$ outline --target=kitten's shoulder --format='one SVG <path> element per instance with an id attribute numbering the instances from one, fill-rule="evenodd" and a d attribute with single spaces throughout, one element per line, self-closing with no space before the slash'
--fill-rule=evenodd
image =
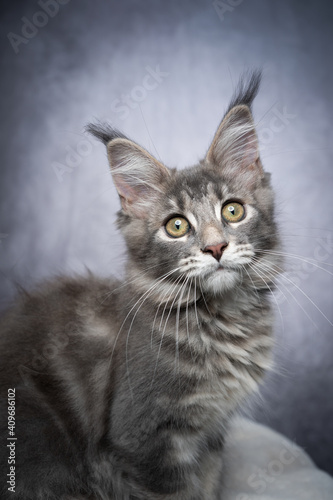
<path id="1" fill-rule="evenodd" d="M 21 289 L 13 304 L 2 315 L 0 319 L 0 344 L 9 340 L 12 341 L 16 338 L 25 336 L 31 340 L 34 336 L 39 339 L 49 332 L 63 330 L 70 325 L 76 330 L 91 318 L 101 318 L 107 321 L 116 322 L 119 299 L 119 290 L 121 290 L 121 283 L 114 279 L 105 279 L 97 277 L 89 273 L 87 276 L 77 277 L 68 277 L 60 276 L 51 280 L 43 282 L 29 291 Z"/>
<path id="2" fill-rule="evenodd" d="M 118 289 L 121 287 L 121 283 L 117 280 L 113 278 L 101 278 L 90 273 L 85 276 L 58 276 L 52 279 L 46 280 L 36 285 L 30 290 L 25 289 L 21 286 L 18 290 L 18 293 L 12 305 L 4 314 L 20 310 L 26 314 L 32 313 L 36 313 L 36 308 L 60 304 L 65 310 L 79 301 L 84 301 L 88 303 L 99 303 L 102 305 L 108 297 L 112 296 L 116 297 Z"/>

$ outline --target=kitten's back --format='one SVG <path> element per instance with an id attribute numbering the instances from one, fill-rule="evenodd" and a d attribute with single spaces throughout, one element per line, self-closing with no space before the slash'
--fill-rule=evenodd
<path id="1" fill-rule="evenodd" d="M 91 276 L 77 279 L 64 278 L 45 284 L 29 294 L 23 292 L 16 304 L 5 313 L 0 320 L 0 379 L 1 383 L 0 414 L 2 444 L 0 461 L 2 478 L 7 476 L 7 437 L 8 389 L 15 389 L 15 419 L 16 469 L 25 480 L 25 488 L 31 480 L 33 491 L 37 483 L 44 494 L 52 484 L 52 477 L 57 478 L 57 485 L 53 493 L 60 498 L 63 493 L 70 491 L 73 478 L 80 475 L 82 484 L 82 459 L 93 442 L 99 441 L 103 437 L 108 416 L 107 409 L 112 397 L 111 368 L 110 360 L 118 330 L 117 310 L 118 304 L 118 294 L 114 291 L 119 285 L 117 281 L 101 280 Z M 57 490 L 62 475 L 64 491 Z M 6 486 L 3 495 L 9 494 Z M 77 458 L 81 454 L 81 463 Z"/>

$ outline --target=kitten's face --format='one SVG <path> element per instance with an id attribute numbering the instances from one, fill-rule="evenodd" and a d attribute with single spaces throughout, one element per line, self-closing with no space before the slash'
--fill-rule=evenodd
<path id="1" fill-rule="evenodd" d="M 268 174 L 264 173 L 260 160 L 258 143 L 251 112 L 247 106 L 240 105 L 231 109 L 221 123 L 205 158 L 199 165 L 180 171 L 170 170 L 159 162 L 143 149 L 127 139 L 117 138 L 108 144 L 109 159 L 115 183 L 123 206 L 119 216 L 119 224 L 127 241 L 130 263 L 137 272 L 142 270 L 142 282 L 147 281 L 145 287 L 153 286 L 152 279 L 160 279 L 160 289 L 171 281 L 182 285 L 194 283 L 203 290 L 217 294 L 235 288 L 245 281 L 267 288 L 267 283 L 271 283 L 273 275 L 278 273 L 278 261 L 271 262 L 272 254 L 264 253 L 278 245 L 273 210 L 273 197 Z"/>
<path id="2" fill-rule="evenodd" d="M 143 219 L 127 219 L 123 228 L 130 252 L 130 257 L 142 271 L 150 267 L 149 274 L 155 278 L 163 277 L 170 273 L 165 282 L 180 280 L 180 283 L 197 281 L 197 286 L 204 291 L 217 294 L 238 286 L 244 279 L 257 280 L 259 275 L 267 274 L 268 270 L 263 268 L 265 264 L 261 262 L 260 269 L 255 270 L 261 250 L 272 249 L 277 242 L 273 217 L 273 198 L 269 183 L 268 176 L 264 176 L 251 190 L 236 179 L 229 179 L 210 168 L 206 162 L 201 165 L 181 171 L 173 171 L 162 193 L 158 195 L 152 208 Z"/>
<path id="3" fill-rule="evenodd" d="M 163 204 L 164 220 L 168 220 L 172 215 L 171 224 L 185 225 L 187 232 L 183 235 L 173 237 L 174 230 L 169 234 L 165 223 L 156 231 L 154 241 L 158 254 L 168 256 L 169 266 L 179 267 L 179 273 L 198 278 L 202 288 L 218 293 L 238 285 L 246 272 L 244 267 L 252 262 L 258 248 L 262 248 L 262 241 L 270 232 L 269 223 L 273 226 L 271 201 L 265 192 L 250 193 L 230 185 L 218 175 L 212 175 L 201 167 L 193 170 L 178 173 L 174 178 L 171 189 L 167 195 L 168 202 Z M 256 199 L 260 194 L 266 198 L 265 208 Z M 174 222 L 174 215 L 178 216 Z"/>
<path id="4" fill-rule="evenodd" d="M 258 76 L 253 75 L 247 88 L 241 86 L 239 95 L 222 121 L 204 158 L 197 166 L 179 171 L 168 169 L 145 150 L 112 129 L 91 126 L 90 131 L 107 144 L 108 156 L 114 182 L 121 200 L 122 209 L 119 213 L 118 224 L 126 240 L 129 253 L 128 263 L 137 277 L 136 284 L 151 294 L 165 292 L 166 298 L 181 289 L 181 295 L 188 288 L 200 289 L 209 293 L 217 294 L 232 290 L 245 283 L 256 288 L 269 289 L 274 277 L 281 270 L 277 252 L 271 251 L 278 246 L 278 238 L 274 221 L 273 196 L 269 181 L 269 175 L 264 172 L 259 155 L 259 146 L 251 112 L 248 106 L 257 92 L 259 83 Z"/>

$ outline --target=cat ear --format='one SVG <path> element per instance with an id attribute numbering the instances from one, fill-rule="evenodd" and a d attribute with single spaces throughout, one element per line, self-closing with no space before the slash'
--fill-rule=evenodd
<path id="1" fill-rule="evenodd" d="M 114 182 L 120 198 L 122 207 L 125 213 L 140 218 L 145 218 L 158 198 L 163 192 L 163 186 L 170 175 L 169 170 L 141 147 L 129 140 L 124 138 L 116 138 L 107 144 L 108 157 Z"/>
<path id="2" fill-rule="evenodd" d="M 251 112 L 248 106 L 244 105 L 237 105 L 230 110 L 221 122 L 206 156 L 206 161 L 215 168 L 217 168 L 227 176 L 237 177 L 241 181 L 248 187 L 253 186 L 259 178 L 263 177 L 264 173 L 262 167 L 259 155 L 259 147 L 258 140 Z"/>

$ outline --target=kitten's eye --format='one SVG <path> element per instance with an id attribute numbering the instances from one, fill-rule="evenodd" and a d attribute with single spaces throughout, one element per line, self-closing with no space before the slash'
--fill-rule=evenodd
<path id="1" fill-rule="evenodd" d="M 222 211 L 222 215 L 223 219 L 227 222 L 238 222 L 242 220 L 244 218 L 245 214 L 245 210 L 242 204 L 237 202 L 229 202 L 223 206 Z"/>
<path id="2" fill-rule="evenodd" d="M 190 225 L 188 221 L 183 217 L 178 216 L 172 218 L 166 223 L 165 228 L 169 236 L 176 238 L 184 236 L 190 229 Z"/>

